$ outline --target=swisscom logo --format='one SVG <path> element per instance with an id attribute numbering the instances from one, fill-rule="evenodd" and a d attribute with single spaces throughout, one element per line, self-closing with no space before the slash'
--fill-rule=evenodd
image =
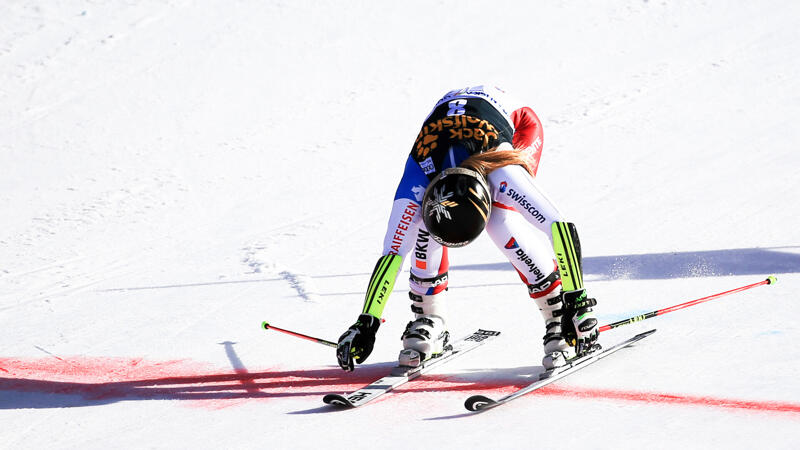
<path id="1" fill-rule="evenodd" d="M 499 187 L 500 192 L 503 193 L 506 191 L 507 187 L 507 183 L 508 182 L 502 181 Z"/>

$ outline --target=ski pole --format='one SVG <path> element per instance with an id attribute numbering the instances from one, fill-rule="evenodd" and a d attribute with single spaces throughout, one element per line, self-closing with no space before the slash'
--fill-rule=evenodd
<path id="1" fill-rule="evenodd" d="M 777 280 L 774 276 L 770 276 L 762 281 L 719 293 L 697 299 L 676 305 L 633 317 L 599 327 L 599 332 L 607 331 L 614 328 L 648 319 L 702 303 L 727 295 L 739 292 L 759 286 L 764 285 L 776 284 Z"/>
<path id="2" fill-rule="evenodd" d="M 262 327 L 266 330 L 272 329 L 292 336 L 308 340 L 325 345 L 331 347 L 337 348 L 338 344 L 334 342 L 318 338 L 313 337 L 299 333 L 277 327 L 270 325 L 267 321 L 262 322 Z"/>

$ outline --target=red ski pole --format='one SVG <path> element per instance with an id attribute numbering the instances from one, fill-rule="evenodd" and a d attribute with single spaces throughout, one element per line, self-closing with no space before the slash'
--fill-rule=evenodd
<path id="1" fill-rule="evenodd" d="M 774 284 L 777 280 L 774 276 L 770 276 L 762 281 L 719 293 L 697 299 L 651 312 L 626 319 L 599 327 L 599 332 L 607 331 L 614 328 L 648 319 L 702 303 L 727 295 L 750 289 L 758 286 Z"/>
<path id="2" fill-rule="evenodd" d="M 272 329 L 292 336 L 304 339 L 331 347 L 335 348 L 338 347 L 338 344 L 334 342 L 318 338 L 313 337 L 299 333 L 277 327 L 270 325 L 267 321 L 262 322 L 262 327 L 266 330 Z"/>

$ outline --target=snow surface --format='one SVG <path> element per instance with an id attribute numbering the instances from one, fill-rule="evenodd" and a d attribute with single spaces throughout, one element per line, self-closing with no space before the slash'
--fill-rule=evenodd
<path id="1" fill-rule="evenodd" d="M 226 1 L 10 1 L 0 6 L 0 448 L 569 448 L 797 448 L 800 437 L 800 332 L 796 291 L 800 276 L 800 175 L 800 3 L 794 1 L 418 2 Z M 340 412 L 321 403 L 324 393 L 349 391 L 387 371 L 400 348 L 399 336 L 409 316 L 405 274 L 401 274 L 371 359 L 350 375 L 337 369 L 333 349 L 260 328 L 261 321 L 333 340 L 357 317 L 368 277 L 378 255 L 394 190 L 419 125 L 433 104 L 448 89 L 484 83 L 498 84 L 530 104 L 544 121 L 546 145 L 538 179 L 566 215 L 580 227 L 589 291 L 600 300 L 598 315 L 603 324 L 776 276 L 779 282 L 601 334 L 606 343 L 655 326 L 656 335 L 542 391 L 481 415 L 468 414 L 461 403 L 474 392 L 498 396 L 528 382 L 539 369 L 543 323 L 518 278 L 487 238 L 452 252 L 450 331 L 458 337 L 480 327 L 503 330 L 500 339 L 362 409 Z"/>

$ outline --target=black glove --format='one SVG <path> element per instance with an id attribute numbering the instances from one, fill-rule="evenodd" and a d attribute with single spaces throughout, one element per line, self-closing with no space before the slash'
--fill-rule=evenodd
<path id="1" fill-rule="evenodd" d="M 562 331 L 563 335 L 569 344 L 575 346 L 576 352 L 579 356 L 594 350 L 599 333 L 597 328 L 598 323 L 592 308 L 598 302 L 593 298 L 588 298 L 585 289 L 573 291 L 567 291 L 562 293 L 563 302 Z"/>
<path id="2" fill-rule="evenodd" d="M 338 363 L 343 370 L 350 371 L 354 371 L 354 361 L 360 364 L 364 362 L 373 350 L 376 333 L 380 325 L 380 320 L 369 314 L 361 314 L 356 322 L 339 338 L 337 352 Z"/>

